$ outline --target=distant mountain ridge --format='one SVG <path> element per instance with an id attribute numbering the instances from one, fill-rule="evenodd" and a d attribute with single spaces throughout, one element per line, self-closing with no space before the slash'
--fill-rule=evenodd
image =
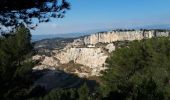
<path id="1" fill-rule="evenodd" d="M 86 33 L 74 33 L 60 34 L 52 34 L 46 35 L 42 34 L 38 35 L 32 35 L 32 40 L 33 42 L 45 39 L 49 39 L 58 38 L 75 38 L 87 35 L 90 35 L 92 33 L 88 32 Z"/>
<path id="2" fill-rule="evenodd" d="M 153 25 L 140 27 L 134 28 L 137 29 L 161 29 L 170 30 L 170 24 L 167 24 L 163 25 Z"/>

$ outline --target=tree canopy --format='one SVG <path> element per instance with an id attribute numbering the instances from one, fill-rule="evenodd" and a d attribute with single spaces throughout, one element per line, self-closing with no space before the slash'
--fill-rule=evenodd
<path id="1" fill-rule="evenodd" d="M 111 54 L 111 55 L 106 61 L 108 69 L 104 72 L 102 77 L 103 81 L 103 85 L 102 92 L 107 97 L 132 100 L 159 100 L 170 99 L 170 86 L 169 82 L 170 78 L 170 41 L 169 37 L 164 37 L 160 38 L 156 38 L 145 40 L 139 41 L 135 41 L 130 43 L 125 47 L 118 49 Z"/>
<path id="2" fill-rule="evenodd" d="M 70 4 L 66 1 L 68 0 L 0 0 L 0 22 L 1 26 L 10 27 L 14 28 L 19 25 L 24 23 L 25 24 L 31 28 L 32 28 L 36 25 L 31 25 L 33 24 L 33 20 L 37 19 L 38 21 L 38 23 L 45 22 L 51 21 L 50 20 L 50 18 L 63 18 L 66 11 L 66 10 L 70 9 Z"/>

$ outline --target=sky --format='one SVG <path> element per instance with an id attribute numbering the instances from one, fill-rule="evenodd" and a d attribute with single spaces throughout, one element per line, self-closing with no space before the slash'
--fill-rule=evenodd
<path id="1" fill-rule="evenodd" d="M 131 28 L 147 26 L 156 25 L 170 25 L 170 0 L 69 0 L 69 1 L 71 5 L 71 9 L 67 11 L 64 18 L 60 19 L 52 19 L 51 22 L 47 23 L 40 23 L 36 29 L 31 31 L 33 35 L 44 34 L 44 35 L 49 34 L 58 34 L 73 33 L 92 32 L 96 30 L 116 29 L 117 28 Z"/>

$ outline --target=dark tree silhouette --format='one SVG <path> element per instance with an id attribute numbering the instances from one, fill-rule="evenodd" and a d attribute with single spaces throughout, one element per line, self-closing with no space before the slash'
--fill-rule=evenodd
<path id="1" fill-rule="evenodd" d="M 38 23 L 45 22 L 51 21 L 50 20 L 50 18 L 63 18 L 66 11 L 66 10 L 70 9 L 70 5 L 67 0 L 0 0 L 0 26 L 2 29 L 2 26 L 13 28 L 20 25 L 20 24 L 24 24 L 28 26 L 30 28 L 34 28 L 37 24 Z M 36 24 L 33 24 L 33 20 L 36 20 L 34 19 L 39 20 L 37 22 Z"/>

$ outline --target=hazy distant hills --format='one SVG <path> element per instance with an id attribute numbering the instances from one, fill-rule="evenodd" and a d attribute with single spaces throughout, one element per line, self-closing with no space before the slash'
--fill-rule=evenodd
<path id="1" fill-rule="evenodd" d="M 109 31 L 109 29 L 93 29 L 95 30 L 90 30 L 82 32 L 73 33 L 61 34 L 46 34 L 32 35 L 32 39 L 33 43 L 34 41 L 38 41 L 44 39 L 60 38 L 74 38 L 83 36 L 92 34 L 97 32 L 104 31 Z"/>
<path id="2" fill-rule="evenodd" d="M 170 30 L 170 24 L 165 24 L 167 25 L 153 25 L 140 27 L 134 28 L 137 29 L 163 29 Z"/>
<path id="3" fill-rule="evenodd" d="M 82 36 L 92 34 L 90 33 L 69 33 L 67 34 L 55 34 L 43 35 L 45 34 L 37 35 L 32 35 L 32 39 L 33 43 L 34 41 L 38 41 L 43 39 L 47 39 L 60 38 L 74 38 Z"/>

